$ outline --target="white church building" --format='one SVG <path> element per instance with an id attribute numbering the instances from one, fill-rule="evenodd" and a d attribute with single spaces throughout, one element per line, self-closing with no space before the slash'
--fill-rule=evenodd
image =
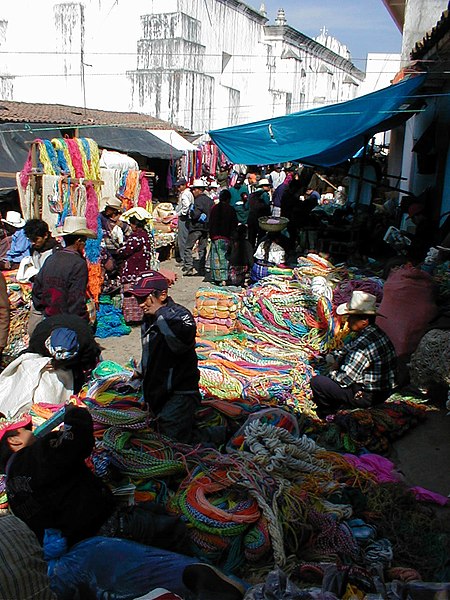
<path id="1" fill-rule="evenodd" d="M 0 4 L 0 99 L 27 102 L 62 104 L 107 110 L 143 112 L 201 134 L 207 130 L 286 114 L 351 99 L 357 96 L 365 74 L 353 65 L 348 49 L 324 30 L 315 40 L 289 26 L 284 10 L 280 9 L 273 23 L 269 21 L 263 4 L 258 10 L 238 0 L 88 0 L 68 2 L 16 0 Z"/>

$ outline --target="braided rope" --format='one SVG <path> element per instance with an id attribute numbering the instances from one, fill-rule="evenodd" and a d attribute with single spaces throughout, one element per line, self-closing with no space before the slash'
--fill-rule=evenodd
<path id="1" fill-rule="evenodd" d="M 123 431 L 115 427 L 111 427 L 105 431 L 102 442 L 103 447 L 108 451 L 111 461 L 115 465 L 127 476 L 139 478 L 164 477 L 185 472 L 185 467 L 182 462 L 174 459 L 169 440 L 150 432 L 133 433 L 128 431 Z"/>

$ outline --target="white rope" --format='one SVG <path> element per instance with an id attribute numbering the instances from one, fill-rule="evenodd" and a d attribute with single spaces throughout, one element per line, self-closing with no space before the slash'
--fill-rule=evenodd
<path id="1" fill-rule="evenodd" d="M 323 450 L 310 438 L 304 435 L 299 438 L 292 436 L 287 430 L 263 423 L 258 418 L 248 424 L 244 431 L 246 443 L 256 463 L 260 465 L 270 474 L 276 473 L 288 477 L 293 473 L 304 472 L 308 473 L 331 472 L 331 466 L 325 461 L 316 457 L 315 454 Z"/>

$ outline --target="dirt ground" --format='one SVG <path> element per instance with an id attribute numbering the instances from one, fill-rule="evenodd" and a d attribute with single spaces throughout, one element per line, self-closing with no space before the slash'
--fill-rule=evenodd
<path id="1" fill-rule="evenodd" d="M 390 458 L 404 475 L 407 483 L 412 486 L 420 486 L 432 491 L 446 496 L 450 494 L 450 418 L 443 404 L 433 411 L 428 412 L 426 421 L 420 424 L 394 443 L 393 450 Z M 117 338 L 109 338 L 98 340 L 104 349 L 102 353 L 103 359 L 125 364 L 132 357 L 140 361 L 140 327 L 134 327 L 130 335 Z M 201 277 L 183 277 L 182 273 L 175 260 L 171 259 L 162 263 L 163 268 L 174 270 L 178 275 L 178 279 L 169 292 L 174 300 L 192 310 L 195 304 L 195 294 L 200 286 L 211 286 Z M 445 516 L 450 519 L 450 506 L 444 509 Z"/>

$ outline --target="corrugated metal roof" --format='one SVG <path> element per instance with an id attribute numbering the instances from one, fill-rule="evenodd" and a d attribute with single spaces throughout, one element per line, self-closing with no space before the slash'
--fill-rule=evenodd
<path id="1" fill-rule="evenodd" d="M 174 129 L 181 133 L 188 133 L 183 127 L 175 126 L 167 122 L 145 114 L 134 112 L 119 112 L 94 109 L 85 109 L 80 107 L 57 104 L 31 103 L 0 100 L 0 123 L 22 122 L 49 123 L 71 126 L 115 125 L 129 128 L 148 129 Z"/>

